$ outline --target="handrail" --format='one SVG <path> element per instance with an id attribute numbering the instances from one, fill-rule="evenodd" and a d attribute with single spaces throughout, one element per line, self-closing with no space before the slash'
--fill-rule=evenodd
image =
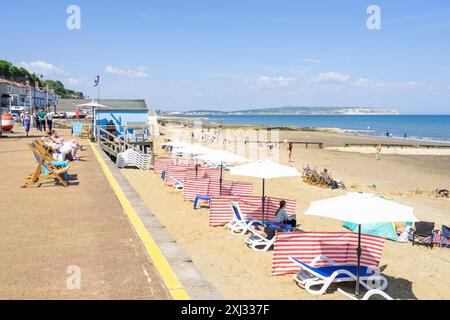
<path id="1" fill-rule="evenodd" d="M 146 154 L 136 146 L 133 145 L 121 139 L 114 135 L 104 129 L 99 128 L 98 131 L 98 135 L 99 143 L 103 145 L 107 144 L 109 145 L 113 145 L 116 147 L 114 148 L 109 148 L 112 149 L 117 153 L 124 152 L 129 149 L 132 149 L 136 151 L 141 154 Z M 111 141 L 110 138 L 114 138 Z"/>

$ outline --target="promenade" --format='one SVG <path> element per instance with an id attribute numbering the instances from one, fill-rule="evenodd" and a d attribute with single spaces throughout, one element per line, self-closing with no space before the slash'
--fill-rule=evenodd
<path id="1" fill-rule="evenodd" d="M 49 184 L 39 188 L 22 189 L 26 176 L 35 171 L 37 164 L 30 149 L 26 145 L 32 138 L 25 138 L 18 132 L 8 138 L 0 138 L 0 299 L 170 299 L 170 296 L 157 271 L 146 255 L 142 243 L 133 230 L 91 149 L 86 141 L 81 142 L 87 146 L 87 150 L 80 153 L 83 161 L 71 163 L 70 173 L 78 176 L 76 183 L 68 188 Z M 73 271 L 73 265 L 80 270 L 80 289 L 73 288 L 73 276 L 67 271 Z M 72 139 L 61 131 L 65 139 Z M 33 130 L 31 134 L 38 134 Z"/>

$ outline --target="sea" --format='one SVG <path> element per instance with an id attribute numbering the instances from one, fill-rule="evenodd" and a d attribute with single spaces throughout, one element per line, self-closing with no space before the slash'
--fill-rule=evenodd
<path id="1" fill-rule="evenodd" d="M 200 117 L 208 119 L 203 122 L 212 124 L 225 125 L 247 125 L 270 126 L 291 126 L 305 128 L 337 128 L 343 130 L 348 130 L 355 134 L 353 131 L 357 131 L 356 134 L 363 135 L 383 137 L 389 135 L 395 138 L 403 138 L 406 136 L 410 140 L 414 140 L 442 142 L 450 143 L 450 115 L 209 115 Z"/>

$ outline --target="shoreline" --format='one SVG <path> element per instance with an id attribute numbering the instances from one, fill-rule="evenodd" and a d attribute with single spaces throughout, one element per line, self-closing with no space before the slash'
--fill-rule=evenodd
<path id="1" fill-rule="evenodd" d="M 259 130 L 263 129 L 280 130 L 281 132 L 288 131 L 327 133 L 341 135 L 349 137 L 359 137 L 376 139 L 380 141 L 391 142 L 394 144 L 415 143 L 423 143 L 427 145 L 435 145 L 450 146 L 450 138 L 447 140 L 443 140 L 427 137 L 418 138 L 413 136 L 405 138 L 398 136 L 393 136 L 389 138 L 384 135 L 369 134 L 366 132 L 373 132 L 372 130 L 356 129 L 348 129 L 336 127 L 309 127 L 273 125 L 234 124 L 222 124 L 206 122 L 207 123 L 203 123 L 203 127 L 210 129 L 214 128 L 231 129 L 244 129 L 248 130 L 252 129 Z M 201 118 L 179 117 L 173 116 L 171 117 L 162 117 L 158 119 L 162 121 L 177 122 L 186 125 L 193 125 L 189 122 L 197 121 L 214 120 L 209 118 Z"/>

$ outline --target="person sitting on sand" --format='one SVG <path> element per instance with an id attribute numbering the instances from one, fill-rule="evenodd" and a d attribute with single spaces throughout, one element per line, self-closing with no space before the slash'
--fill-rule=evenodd
<path id="1" fill-rule="evenodd" d="M 450 196 L 449 190 L 445 189 L 436 189 L 436 197 L 447 198 L 449 198 Z"/>
<path id="2" fill-rule="evenodd" d="M 291 225 L 294 229 L 297 225 L 297 222 L 295 216 L 289 216 L 286 211 L 286 200 L 285 202 L 284 200 L 280 202 L 280 204 L 279 208 L 276 213 L 275 222 L 278 224 L 287 225 Z"/>

